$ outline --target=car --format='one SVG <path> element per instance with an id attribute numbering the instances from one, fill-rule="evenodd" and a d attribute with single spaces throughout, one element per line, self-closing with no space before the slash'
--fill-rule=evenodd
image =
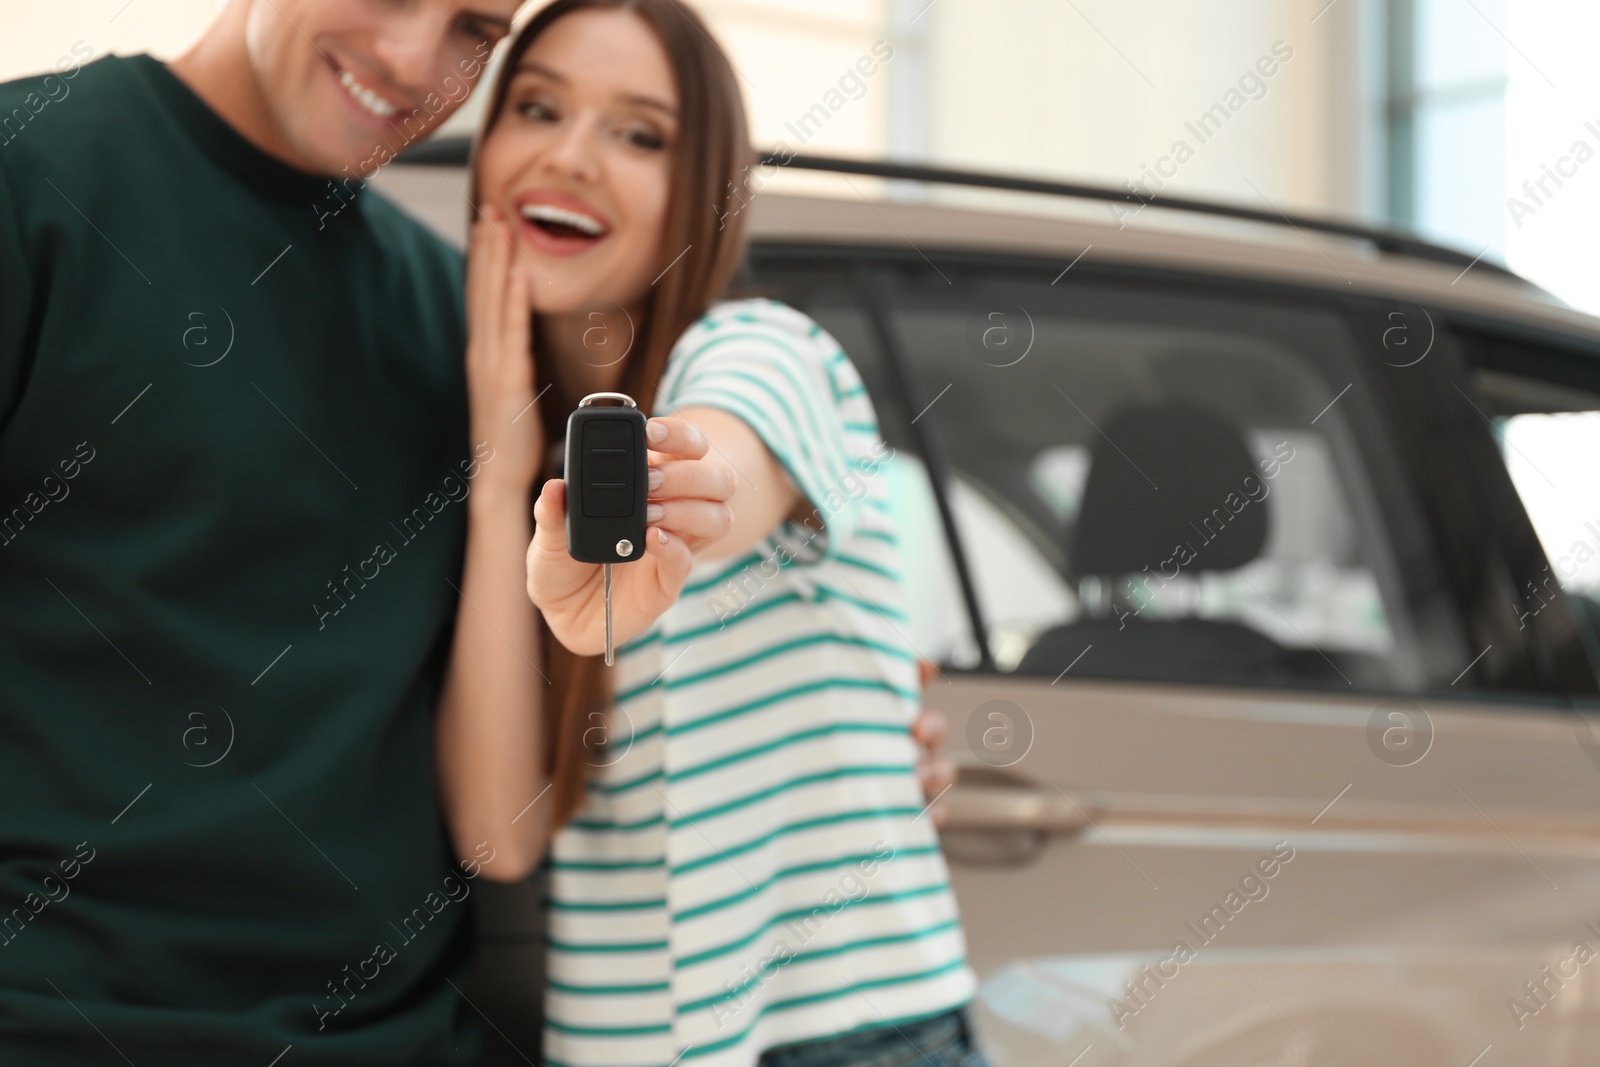
<path id="1" fill-rule="evenodd" d="M 925 702 L 946 714 L 962 771 L 942 834 L 980 987 L 973 1014 L 979 1037 L 996 1067 L 1331 1065 L 1589 1064 L 1600 1035 L 1600 748 L 1589 724 L 1600 702 L 1600 474 L 1600 324 L 1498 266 L 1406 235 L 1325 219 L 1022 178 L 787 154 L 764 165 L 842 175 L 837 196 L 767 191 L 750 201 L 752 244 L 739 288 L 798 306 L 838 339 L 862 373 L 894 460 L 888 465 L 913 609 L 904 632 L 928 665 Z M 468 997 L 494 1022 L 505 1063 L 537 1055 L 541 955 L 538 880 L 480 891 L 480 964 Z M 459 243 L 467 221 L 464 142 L 439 141 L 385 170 L 376 184 Z"/>

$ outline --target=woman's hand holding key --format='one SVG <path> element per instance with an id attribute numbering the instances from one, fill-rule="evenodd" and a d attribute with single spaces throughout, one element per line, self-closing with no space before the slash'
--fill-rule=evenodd
<path id="1" fill-rule="evenodd" d="M 735 473 L 726 462 L 706 457 L 709 442 L 701 431 L 679 416 L 665 416 L 647 421 L 649 480 L 645 556 L 632 562 L 614 565 L 612 599 L 615 639 L 619 644 L 643 632 L 677 600 L 697 553 L 726 535 L 733 521 L 727 503 L 735 489 Z M 535 532 L 527 553 L 527 592 L 557 640 L 579 655 L 599 655 L 605 648 L 605 602 L 601 565 L 576 561 L 569 555 L 566 537 L 566 485 L 561 479 L 546 481 L 534 508 Z"/>

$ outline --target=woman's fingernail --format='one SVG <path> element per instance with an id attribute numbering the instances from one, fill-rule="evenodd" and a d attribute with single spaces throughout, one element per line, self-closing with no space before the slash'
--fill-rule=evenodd
<path id="1" fill-rule="evenodd" d="M 667 544 L 669 539 L 666 531 L 658 528 L 656 532 L 657 534 L 658 542 L 663 545 Z"/>
<path id="2" fill-rule="evenodd" d="M 660 421 L 651 419 L 647 423 L 646 432 L 647 436 L 651 441 L 658 442 L 664 440 L 667 435 L 667 428 Z"/>
<path id="3" fill-rule="evenodd" d="M 653 468 L 649 470 L 647 481 L 649 490 L 654 491 L 660 489 L 664 482 L 664 474 L 658 469 Z"/>
<path id="4" fill-rule="evenodd" d="M 647 507 L 647 523 L 652 523 L 660 521 L 664 516 L 664 507 L 659 504 L 649 504 Z"/>

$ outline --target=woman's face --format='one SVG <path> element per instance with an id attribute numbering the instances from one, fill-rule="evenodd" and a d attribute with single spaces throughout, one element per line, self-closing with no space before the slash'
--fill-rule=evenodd
<path id="1" fill-rule="evenodd" d="M 678 135 L 678 95 L 668 58 L 649 26 L 631 11 L 579 11 L 558 19 L 527 49 L 510 81 L 505 103 L 479 152 L 479 196 L 514 222 L 520 254 L 534 269 L 534 309 L 545 315 L 568 314 L 600 302 L 630 307 L 644 297 L 662 265 L 662 238 L 668 205 L 672 155 Z"/>

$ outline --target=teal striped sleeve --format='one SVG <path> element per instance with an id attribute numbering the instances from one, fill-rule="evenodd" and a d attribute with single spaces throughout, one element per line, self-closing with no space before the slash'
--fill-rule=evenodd
<path id="1" fill-rule="evenodd" d="M 868 489 L 849 449 L 845 415 L 833 375 L 843 356 L 825 333 L 815 338 L 800 327 L 811 323 L 796 311 L 776 305 L 753 309 L 745 303 L 739 313 L 711 312 L 678 344 L 664 376 L 664 407 L 669 413 L 697 407 L 715 408 L 735 414 L 755 432 L 809 503 L 804 527 L 788 521 L 783 528 L 784 539 L 810 543 L 812 550 L 795 554 L 797 564 L 834 558 L 859 527 L 861 502 Z"/>

